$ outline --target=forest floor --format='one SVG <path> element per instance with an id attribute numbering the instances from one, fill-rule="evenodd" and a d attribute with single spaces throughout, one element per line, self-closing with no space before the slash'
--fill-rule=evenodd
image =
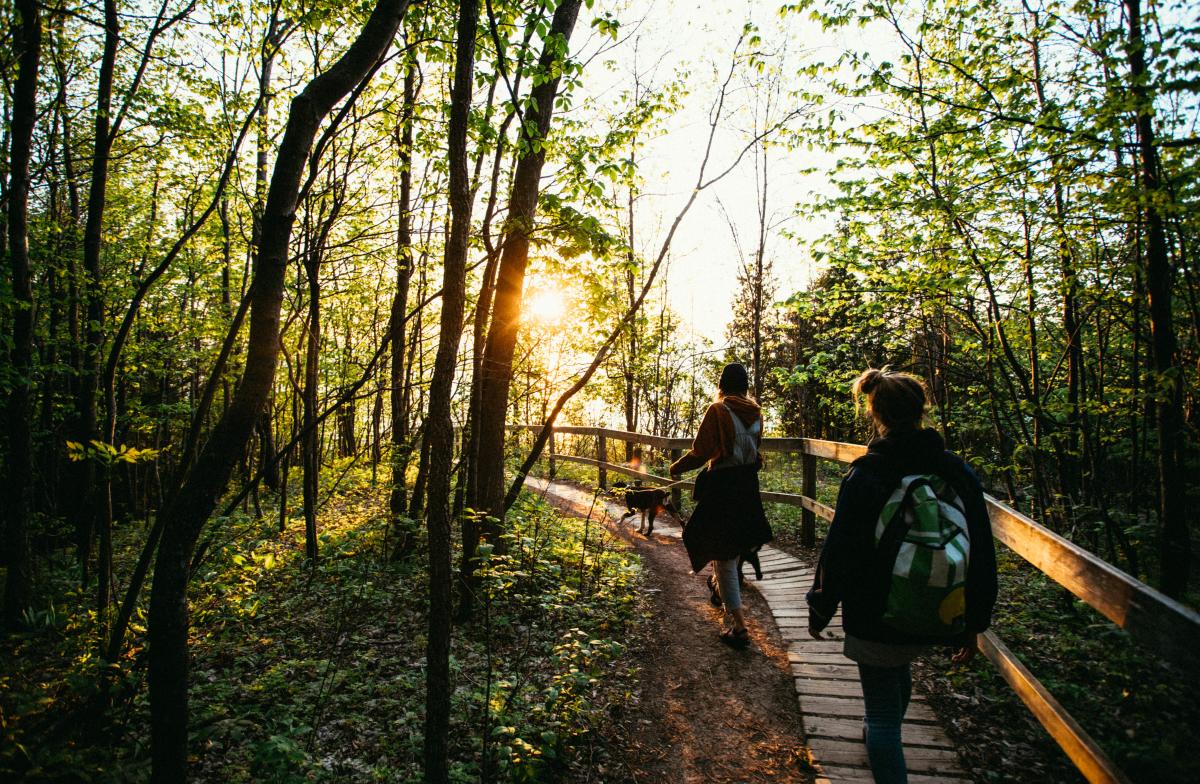
<path id="1" fill-rule="evenodd" d="M 752 642 L 747 650 L 733 650 L 718 641 L 722 611 L 711 607 L 704 578 L 694 575 L 679 539 L 657 532 L 649 540 L 636 532 L 637 517 L 622 525 L 614 523 L 620 513 L 597 503 L 611 530 L 637 552 L 644 566 L 644 590 L 652 595 L 651 614 L 644 638 L 630 642 L 630 654 L 640 661 L 640 692 L 635 709 L 621 717 L 606 730 L 611 766 L 605 781 L 654 782 L 810 782 L 814 778 L 803 733 L 803 726 L 784 644 L 767 605 L 754 589 L 743 592 Z M 565 494 L 547 493 L 547 501 L 565 511 L 586 516 L 590 491 Z"/>

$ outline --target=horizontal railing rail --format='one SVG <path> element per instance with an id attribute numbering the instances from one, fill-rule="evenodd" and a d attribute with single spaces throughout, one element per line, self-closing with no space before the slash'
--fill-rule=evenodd
<path id="1" fill-rule="evenodd" d="M 1140 581 L 991 496 L 985 496 L 994 536 L 1003 544 L 1154 652 L 1189 671 L 1195 671 L 1200 653 L 1200 614 Z M 1081 772 L 1090 782 L 1128 782 L 1129 778 L 992 631 L 979 636 L 978 646 Z M 804 545 L 815 546 L 815 519 L 833 520 L 834 510 L 816 500 L 816 459 L 846 464 L 866 453 L 866 446 L 808 438 L 763 438 L 759 449 L 764 452 L 802 455 L 802 494 L 761 491 L 762 500 L 802 507 L 801 538 Z M 691 441 L 602 428 L 554 426 L 553 433 L 596 437 L 597 458 L 555 453 L 553 437 L 547 458 L 598 467 L 600 486 L 606 485 L 606 473 L 610 471 L 665 485 L 672 480 L 626 465 L 607 461 L 608 440 L 641 444 L 669 452 L 674 461 L 691 445 Z M 513 430 L 541 431 L 542 425 L 514 425 Z M 680 488 L 693 487 L 691 482 L 676 482 L 673 489 L 677 501 Z"/>

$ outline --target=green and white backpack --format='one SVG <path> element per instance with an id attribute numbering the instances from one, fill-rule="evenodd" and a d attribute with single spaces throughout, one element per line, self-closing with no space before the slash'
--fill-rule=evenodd
<path id="1" fill-rule="evenodd" d="M 891 558 L 890 584 L 882 619 L 885 624 L 906 633 L 927 636 L 952 636 L 965 631 L 965 586 L 969 561 L 970 543 L 964 503 L 948 480 L 934 474 L 914 474 L 903 477 L 883 507 L 875 528 L 875 543 L 885 564 Z"/>

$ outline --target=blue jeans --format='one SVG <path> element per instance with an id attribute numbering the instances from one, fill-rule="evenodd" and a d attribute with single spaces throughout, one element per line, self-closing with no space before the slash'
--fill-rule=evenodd
<path id="1" fill-rule="evenodd" d="M 742 604 L 740 589 L 740 582 L 738 570 L 738 558 L 726 560 L 716 560 L 712 562 L 713 570 L 717 578 L 718 592 L 723 603 L 726 611 L 731 611 L 741 608 Z"/>
<path id="2" fill-rule="evenodd" d="M 866 747 L 871 769 L 877 784 L 907 784 L 907 771 L 901 739 L 901 724 L 911 697 L 911 670 L 908 664 L 897 667 L 876 667 L 859 663 L 858 665 L 865 706 Z"/>

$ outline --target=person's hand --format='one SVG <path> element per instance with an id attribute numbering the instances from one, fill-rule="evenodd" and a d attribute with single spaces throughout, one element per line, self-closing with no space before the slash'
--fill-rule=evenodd
<path id="1" fill-rule="evenodd" d="M 971 644 L 958 649 L 951 657 L 952 664 L 963 665 L 969 663 L 974 657 L 977 650 L 975 645 Z"/>

